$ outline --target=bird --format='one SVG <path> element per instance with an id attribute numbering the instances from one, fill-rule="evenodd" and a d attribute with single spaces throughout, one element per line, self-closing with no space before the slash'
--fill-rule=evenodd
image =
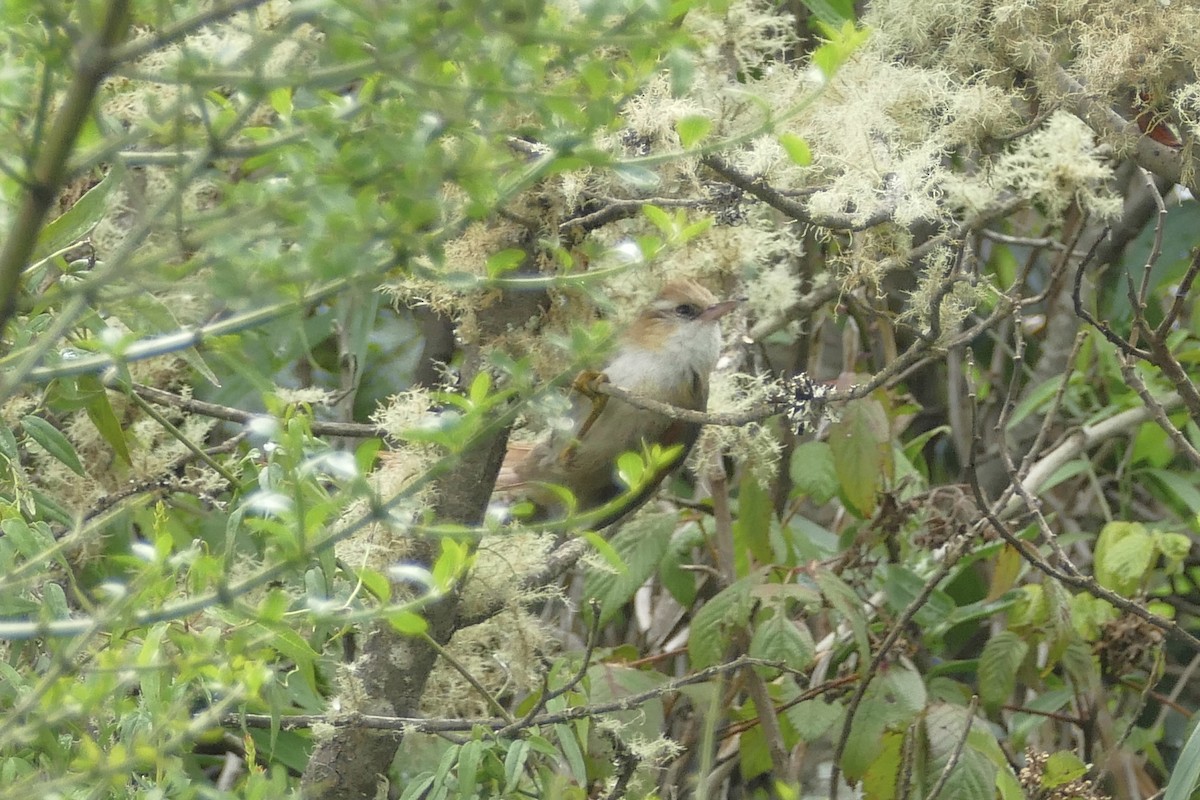
<path id="1" fill-rule="evenodd" d="M 613 355 L 600 372 L 584 371 L 574 381 L 570 425 L 534 446 L 510 449 L 497 484 L 510 492 L 515 489 L 536 505 L 533 519 L 560 518 L 568 512 L 560 493 L 549 487 L 564 487 L 574 496 L 576 512 L 585 512 L 608 504 L 628 489 L 617 476 L 617 458 L 626 451 L 641 452 L 655 445 L 667 448 L 678 445 L 675 455 L 639 485 L 636 495 L 588 524 L 597 530 L 611 524 L 639 507 L 682 461 L 697 439 L 702 426 L 647 410 L 597 391 L 606 382 L 643 397 L 689 410 L 706 411 L 710 377 L 721 350 L 720 319 L 738 307 L 740 300 L 719 301 L 706 287 L 691 279 L 675 279 L 665 284 L 655 298 L 643 308 L 621 336 Z"/>

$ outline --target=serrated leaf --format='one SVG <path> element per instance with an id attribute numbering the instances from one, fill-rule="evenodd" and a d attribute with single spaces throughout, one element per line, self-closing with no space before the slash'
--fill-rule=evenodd
<path id="1" fill-rule="evenodd" d="M 1101 585 L 1125 596 L 1130 596 L 1138 590 L 1146 573 L 1151 567 L 1155 552 L 1153 538 L 1141 523 L 1113 521 L 1105 525 L 1097 540 L 1094 559 L 1095 578 Z"/>
<path id="2" fill-rule="evenodd" d="M 615 571 L 589 569 L 584 579 L 584 594 L 601 602 L 600 624 L 607 622 L 629 601 L 640 586 L 655 572 L 669 546 L 677 517 L 673 512 L 636 517 L 624 526 L 609 542 L 612 552 L 624 569 Z"/>
<path id="3" fill-rule="evenodd" d="M 885 411 L 880 403 L 872 398 L 863 398 L 847 404 L 840 420 L 830 427 L 829 442 L 832 451 L 835 470 L 841 491 L 853 511 L 864 518 L 871 517 L 876 507 L 878 494 L 892 468 L 892 451 L 890 443 L 890 428 Z"/>
<path id="4" fill-rule="evenodd" d="M 1086 642 L 1074 636 L 1072 632 L 1066 644 L 1062 649 L 1059 660 L 1068 679 L 1082 692 L 1090 692 L 1099 685 L 1099 672 L 1096 658 L 1090 645 Z"/>
<path id="5" fill-rule="evenodd" d="M 784 133 L 779 136 L 779 142 L 793 162 L 800 166 L 809 166 L 812 162 L 812 155 L 808 143 L 804 138 L 792 133 Z"/>
<path id="6" fill-rule="evenodd" d="M 746 560 L 747 554 L 752 554 L 759 563 L 773 563 L 776 559 L 771 543 L 771 534 L 774 517 L 773 503 L 770 497 L 754 476 L 751 470 L 747 470 L 740 484 L 738 495 L 738 514 L 733 526 L 735 549 L 737 554 L 739 575 L 748 572 Z"/>
<path id="7" fill-rule="evenodd" d="M 957 800 L 994 800 L 998 768 L 985 756 L 968 745 L 963 750 L 947 778 L 940 796 Z M 940 775 L 945 763 L 933 762 L 931 772 L 935 775 Z"/>
<path id="8" fill-rule="evenodd" d="M 1181 561 L 1186 558 L 1190 551 L 1191 541 L 1189 537 L 1183 534 L 1168 532 L 1157 532 L 1155 536 L 1155 541 L 1158 548 L 1168 561 Z"/>
<path id="9" fill-rule="evenodd" d="M 824 441 L 804 442 L 796 447 L 791 457 L 789 468 L 789 474 L 796 491 L 806 495 L 817 505 L 823 505 L 836 496 L 839 484 L 831 447 Z"/>
<path id="10" fill-rule="evenodd" d="M 885 732 L 871 762 L 862 777 L 862 786 L 863 796 L 872 800 L 896 800 L 896 789 L 900 772 L 902 768 L 905 734 L 900 732 Z"/>
<path id="11" fill-rule="evenodd" d="M 813 662 L 815 655 L 815 644 L 811 635 L 807 628 L 794 622 L 782 613 L 782 604 L 770 617 L 756 626 L 750 643 L 749 652 L 751 656 L 768 660 L 782 662 L 793 669 L 802 670 L 806 668 Z"/>
<path id="12" fill-rule="evenodd" d="M 1043 788 L 1053 789 L 1078 779 L 1087 774 L 1088 767 L 1077 755 L 1068 751 L 1058 751 L 1048 756 L 1040 783 Z"/>
<path id="13" fill-rule="evenodd" d="M 688 115 L 676 121 L 675 128 L 681 144 L 684 149 L 690 149 L 705 137 L 711 131 L 712 123 L 709 118 L 699 115 Z"/>
<path id="14" fill-rule="evenodd" d="M 1009 544 L 1005 543 L 994 560 L 988 593 L 985 600 L 989 602 L 997 599 L 1013 588 L 1024 567 L 1024 560 L 1019 552 Z"/>
<path id="15" fill-rule="evenodd" d="M 819 569 L 814 573 L 814 578 L 822 594 L 850 627 L 853 633 L 860 659 L 858 670 L 865 670 L 871 659 L 870 644 L 866 618 L 861 607 L 861 602 L 855 592 L 836 575 L 825 569 Z"/>
<path id="16" fill-rule="evenodd" d="M 628 572 L 628 566 L 614 546 L 603 536 L 593 531 L 586 531 L 582 536 L 612 569 L 618 575 Z"/>
<path id="17" fill-rule="evenodd" d="M 835 723 L 842 719 L 845 710 L 843 706 L 835 702 L 827 702 L 819 697 L 799 703 L 785 711 L 785 716 L 802 740 L 809 742 L 816 741 L 832 728 Z"/>
<path id="18" fill-rule="evenodd" d="M 991 638 L 984 647 L 979 659 L 978 678 L 981 699 L 985 707 L 991 710 L 997 709 L 1009 699 L 1015 689 L 1017 672 L 1028 652 L 1028 645 L 1019 635 L 1012 631 L 1002 631 Z"/>
<path id="19" fill-rule="evenodd" d="M 51 455 L 69 468 L 78 475 L 82 477 L 86 475 L 85 471 L 73 447 L 68 439 L 50 423 L 36 416 L 29 415 L 22 418 L 22 428 L 26 434 Z"/>
<path id="20" fill-rule="evenodd" d="M 843 756 L 842 766 L 848 780 L 859 780 L 879 757 L 884 733 L 900 731 L 907 727 L 923 709 L 925 701 L 924 685 L 919 674 L 901 667 L 879 675 L 868 687 L 853 719 Z"/>
<path id="21" fill-rule="evenodd" d="M 661 673 L 653 670 L 639 669 L 619 664 L 600 662 L 588 668 L 589 702 L 596 704 L 606 704 L 632 695 L 657 689 L 669 680 Z M 631 737 L 642 737 L 648 740 L 658 735 L 664 720 L 663 700 L 656 698 L 634 708 L 606 715 L 619 722 L 624 735 Z"/>
<path id="22" fill-rule="evenodd" d="M 748 625 L 753 606 L 751 591 L 753 584 L 758 580 L 757 576 L 748 576 L 737 581 L 706 602 L 693 617 L 689 635 L 688 648 L 693 667 L 700 669 L 716 664 L 723 658 L 732 640 L 732 632 L 744 629 Z"/>

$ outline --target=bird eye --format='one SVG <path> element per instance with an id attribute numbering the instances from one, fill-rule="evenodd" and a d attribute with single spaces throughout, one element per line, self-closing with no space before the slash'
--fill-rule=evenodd
<path id="1" fill-rule="evenodd" d="M 699 316 L 702 310 L 699 306 L 691 303 L 684 303 L 676 306 L 675 311 L 679 316 L 689 319 L 693 319 Z"/>

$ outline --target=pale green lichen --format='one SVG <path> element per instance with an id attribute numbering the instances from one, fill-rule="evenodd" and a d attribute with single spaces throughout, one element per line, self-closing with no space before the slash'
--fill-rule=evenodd
<path id="1" fill-rule="evenodd" d="M 774 478 L 779 464 L 781 445 L 775 432 L 764 422 L 752 422 L 738 426 L 710 425 L 705 427 L 688 461 L 689 468 L 704 480 L 715 459 L 727 453 L 732 454 L 740 465 L 750 470 L 757 481 L 765 485 Z M 741 414 L 766 406 L 772 395 L 773 381 L 764 376 L 735 372 L 718 371 L 712 376 L 708 409 L 712 413 Z"/>
<path id="2" fill-rule="evenodd" d="M 503 702 L 535 690 L 541 685 L 544 657 L 558 648 L 546 626 L 531 613 L 510 609 L 486 622 L 457 631 L 446 646 L 447 651 L 489 694 Z M 428 677 L 421 703 L 421 713 L 442 718 L 476 718 L 492 716 L 493 708 L 459 670 L 440 658 Z"/>

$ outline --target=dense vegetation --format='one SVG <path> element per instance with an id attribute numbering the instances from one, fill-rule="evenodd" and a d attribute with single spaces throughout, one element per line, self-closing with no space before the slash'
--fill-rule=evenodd
<path id="1" fill-rule="evenodd" d="M 0 633 L 0 797 L 584 797 L 1149 798 L 1187 799 L 1200 781 L 1200 742 L 1188 738 L 1200 644 L 1200 389 L 1190 374 L 1200 352 L 1195 143 L 1200 127 L 1200 11 L 1190 3 L 681 0 L 657 2 L 273 0 L 16 2 L 0 5 Z M 600 363 L 635 310 L 669 278 L 692 277 L 744 306 L 728 319 L 705 432 L 680 473 L 624 523 L 592 532 L 584 518 L 539 524 L 486 511 L 507 443 L 535 440 L 560 417 L 571 377 Z M 632 492 L 661 453 L 621 458 Z"/>

